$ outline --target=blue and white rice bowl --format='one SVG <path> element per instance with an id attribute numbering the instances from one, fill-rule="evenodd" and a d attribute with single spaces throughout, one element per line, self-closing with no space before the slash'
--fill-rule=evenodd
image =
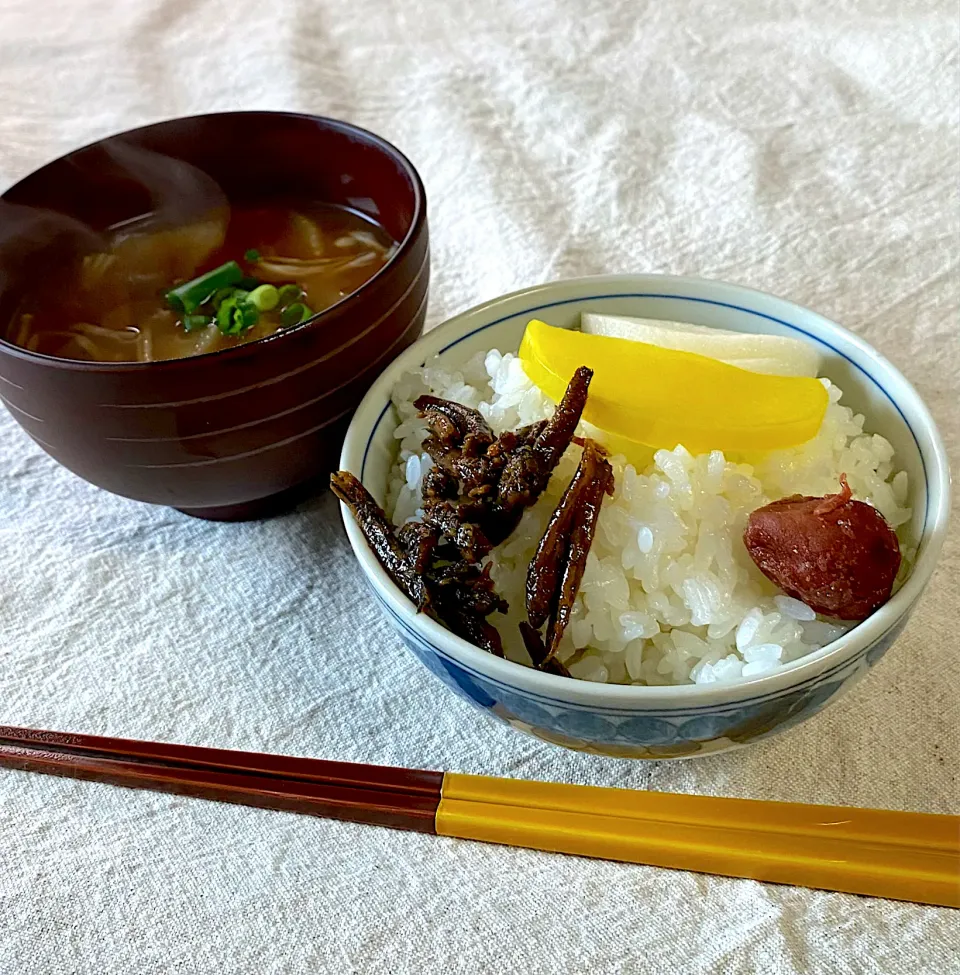
<path id="1" fill-rule="evenodd" d="M 614 457 L 618 493 L 603 509 L 577 609 L 560 652 L 576 680 L 534 671 L 514 634 L 523 606 L 517 594 L 529 555 L 577 460 L 572 447 L 541 501 L 494 555 L 493 574 L 512 611 L 500 621 L 508 659 L 496 658 L 459 638 L 416 609 L 380 566 L 348 511 L 343 512 L 350 541 L 375 596 L 407 647 L 450 688 L 490 714 L 529 734 L 567 747 L 616 756 L 659 758 L 707 754 L 757 740 L 806 720 L 848 689 L 883 655 L 899 634 L 932 572 L 945 534 L 949 507 L 949 470 L 940 436 L 922 400 L 896 369 L 861 339 L 814 313 L 780 299 L 729 284 L 661 275 L 620 275 L 566 280 L 517 292 L 465 312 L 428 333 L 388 367 L 361 402 L 345 440 L 340 467 L 354 472 L 399 523 L 416 515 L 419 479 L 429 459 L 417 450 L 423 432 L 410 403 L 427 389 L 481 408 L 497 433 L 548 414 L 553 406 L 527 380 L 514 356 L 528 320 L 538 318 L 558 327 L 577 327 L 583 312 L 679 321 L 745 332 L 797 336 L 815 344 L 824 358 L 821 374 L 831 385 L 831 403 L 818 441 L 753 471 L 714 454 L 693 458 L 682 449 L 658 452 L 654 466 L 639 474 Z M 737 542 L 748 511 L 787 493 L 825 494 L 837 490 L 838 463 L 848 473 L 856 496 L 867 497 L 899 532 L 904 559 L 903 579 L 887 604 L 855 627 L 817 619 L 804 605 L 780 595 L 755 572 Z"/>

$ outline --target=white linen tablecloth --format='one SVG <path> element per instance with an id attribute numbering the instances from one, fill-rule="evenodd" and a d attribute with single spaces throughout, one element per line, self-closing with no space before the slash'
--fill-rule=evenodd
<path id="1" fill-rule="evenodd" d="M 955 457 L 960 455 L 960 280 L 958 276 L 958 10 L 955 0 L 812 3 L 736 2 L 309 0 L 8 0 L 0 6 L 0 182 L 5 186 L 61 152 L 121 129 L 172 116 L 235 108 L 293 109 L 350 119 L 395 141 L 416 163 L 428 189 L 434 265 L 429 324 L 506 291 L 562 276 L 641 270 L 706 275 L 773 291 L 849 326 L 893 360 L 924 395 Z M 939 570 L 904 635 L 876 672 L 838 705 L 786 735 L 739 752 L 683 763 L 642 764 L 574 754 L 494 725 L 451 695 L 400 646 L 366 592 L 328 496 L 267 523 L 219 526 L 107 495 L 59 468 L 2 412 L 0 425 L 0 723 L 384 763 L 628 787 L 945 812 L 960 811 L 960 545 L 949 540 Z M 260 973 L 862 972 L 946 975 L 960 970 L 960 912 L 466 843 L 3 770 L 0 782 L 0 971 L 5 975 L 255 972 Z"/>

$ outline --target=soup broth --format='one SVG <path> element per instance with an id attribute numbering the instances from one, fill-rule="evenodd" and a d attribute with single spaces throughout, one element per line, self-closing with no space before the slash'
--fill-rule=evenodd
<path id="1" fill-rule="evenodd" d="M 52 276 L 23 302 L 7 328 L 6 339 L 29 350 L 56 357 L 92 361 L 149 361 L 180 358 L 218 351 L 265 338 L 337 303 L 372 277 L 392 256 L 397 245 L 378 224 L 350 209 L 327 203 L 295 208 L 283 206 L 234 207 L 228 212 L 216 212 L 185 226 L 158 228 L 149 217 L 114 228 L 106 251 L 85 255 L 65 273 Z M 173 295 L 202 275 L 223 268 L 234 261 L 235 288 L 218 288 L 197 308 L 182 305 Z M 220 308 L 225 301 L 249 306 L 248 297 L 263 298 L 257 311 L 244 319 L 237 334 L 227 334 Z"/>

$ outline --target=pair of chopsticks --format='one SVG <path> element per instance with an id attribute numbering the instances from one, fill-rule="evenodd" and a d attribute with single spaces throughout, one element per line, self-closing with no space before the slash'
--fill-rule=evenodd
<path id="1" fill-rule="evenodd" d="M 0 766 L 27 770 L 473 840 L 960 908 L 960 816 L 681 795 L 484 777 L 51 732 L 0 726 Z"/>

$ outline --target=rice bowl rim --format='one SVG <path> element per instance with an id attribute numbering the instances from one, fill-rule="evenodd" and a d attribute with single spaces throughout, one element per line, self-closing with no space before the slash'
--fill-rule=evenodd
<path id="1" fill-rule="evenodd" d="M 350 544 L 377 597 L 399 628 L 472 675 L 510 690 L 520 691 L 548 705 L 552 702 L 621 708 L 627 712 L 664 705 L 673 709 L 778 695 L 801 684 L 820 683 L 864 653 L 906 617 L 930 579 L 945 537 L 950 509 L 950 470 L 943 442 L 932 416 L 916 390 L 887 359 L 860 337 L 809 309 L 754 289 L 703 278 L 655 274 L 617 274 L 564 279 L 514 291 L 465 310 L 432 329 L 387 366 L 365 395 L 350 424 L 344 442 L 339 466 L 364 478 L 369 448 L 391 408 L 391 391 L 402 375 L 423 365 L 428 358 L 445 355 L 467 338 L 510 319 L 584 301 L 622 298 L 682 300 L 721 307 L 740 313 L 746 334 L 758 331 L 749 327 L 755 319 L 767 319 L 824 345 L 843 358 L 892 403 L 917 443 L 926 484 L 926 508 L 915 562 L 903 586 L 880 609 L 829 644 L 767 674 L 708 684 L 651 685 L 609 684 L 560 677 L 484 652 L 418 611 L 379 564 L 345 505 L 340 508 Z M 505 312 L 506 306 L 529 297 L 531 307 Z"/>

